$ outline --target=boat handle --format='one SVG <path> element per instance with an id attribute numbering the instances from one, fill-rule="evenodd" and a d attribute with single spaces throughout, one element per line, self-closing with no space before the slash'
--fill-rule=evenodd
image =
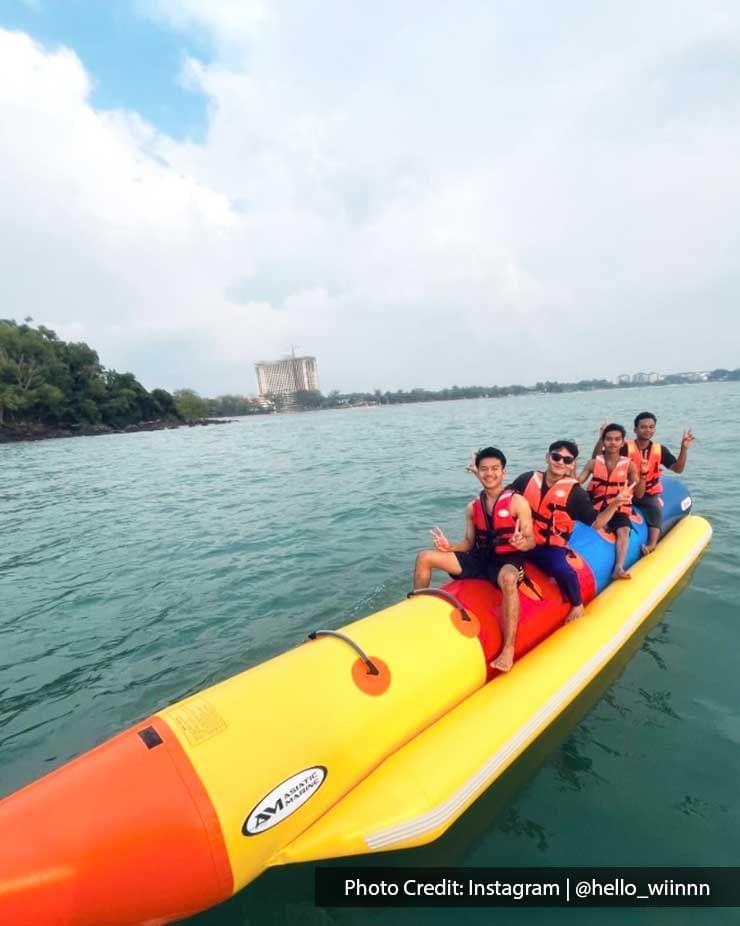
<path id="1" fill-rule="evenodd" d="M 407 594 L 407 599 L 416 596 L 426 595 L 440 598 L 450 603 L 459 610 L 463 621 L 470 622 L 471 619 L 464 606 L 453 594 L 442 589 L 436 588 L 421 588 L 413 590 Z"/>
<path id="2" fill-rule="evenodd" d="M 358 654 L 367 666 L 369 674 L 378 676 L 380 674 L 378 669 L 358 644 L 347 636 L 339 632 L 331 630 L 317 630 L 309 633 L 307 639 L 314 640 L 320 637 L 324 637 L 328 636 L 337 638 L 349 644 Z"/>

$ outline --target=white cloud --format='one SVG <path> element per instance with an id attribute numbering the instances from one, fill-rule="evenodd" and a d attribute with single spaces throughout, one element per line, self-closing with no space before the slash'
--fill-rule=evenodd
<path id="1" fill-rule="evenodd" d="M 210 116 L 205 142 L 175 142 L 131 113 L 97 113 L 89 104 L 89 78 L 72 52 L 44 50 L 18 34 L 0 33 L 0 113 L 11 142 L 0 151 L 0 185 L 6 208 L 0 263 L 14 316 L 30 315 L 70 332 L 76 324 L 108 364 L 134 370 L 148 385 L 193 386 L 206 393 L 254 390 L 253 362 L 285 353 L 293 343 L 318 357 L 323 389 L 522 382 L 614 374 L 623 370 L 737 366 L 740 343 L 734 309 L 740 276 L 734 263 L 740 242 L 740 190 L 734 178 L 740 130 L 739 15 L 732 3 L 652 4 L 641 12 L 568 4 L 517 14 L 512 6 L 468 3 L 463 17 L 422 3 L 361 11 L 356 5 L 254 4 L 151 1 L 145 9 L 176 29 L 207 31 L 215 49 L 212 61 L 188 60 L 183 78 L 209 98 Z M 709 307 L 723 330 L 720 340 L 706 321 Z"/>
<path id="2" fill-rule="evenodd" d="M 216 0 L 206 3 L 196 0 L 139 0 L 138 9 L 145 15 L 164 22 L 174 28 L 181 30 L 195 29 L 207 32 L 222 53 L 227 53 L 229 48 L 245 48 L 276 24 L 276 15 L 272 4 L 267 0 Z"/>

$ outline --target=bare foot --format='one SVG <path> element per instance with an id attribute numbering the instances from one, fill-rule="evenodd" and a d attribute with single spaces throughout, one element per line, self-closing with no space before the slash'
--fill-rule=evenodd
<path id="1" fill-rule="evenodd" d="M 491 668 L 504 672 L 508 672 L 512 667 L 514 663 L 514 645 L 503 647 L 497 658 L 490 662 Z"/>
<path id="2" fill-rule="evenodd" d="M 630 573 L 621 567 L 617 567 L 619 568 L 615 568 L 612 574 L 612 578 L 616 579 L 629 580 L 632 578 Z"/>
<path id="3" fill-rule="evenodd" d="M 579 604 L 581 605 L 574 606 L 568 614 L 565 619 L 566 624 L 578 619 L 582 617 L 584 613 L 584 608 L 583 604 Z"/>
<path id="4" fill-rule="evenodd" d="M 646 556 L 653 552 L 655 549 L 655 545 L 645 544 L 647 545 L 642 545 L 641 550 L 643 555 Z"/>

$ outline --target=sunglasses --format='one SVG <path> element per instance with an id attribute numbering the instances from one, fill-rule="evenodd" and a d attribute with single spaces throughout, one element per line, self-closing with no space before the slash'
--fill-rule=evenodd
<path id="1" fill-rule="evenodd" d="M 567 455 L 563 455 L 558 452 L 551 452 L 550 455 L 551 459 L 555 462 L 561 462 L 567 465 L 573 464 L 575 457 Z"/>

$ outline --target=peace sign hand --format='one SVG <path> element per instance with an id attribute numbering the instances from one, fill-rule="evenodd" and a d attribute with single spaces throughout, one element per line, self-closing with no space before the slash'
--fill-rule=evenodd
<path id="1" fill-rule="evenodd" d="M 466 467 L 466 471 L 470 472 L 477 477 L 478 475 L 478 469 L 476 465 L 476 452 L 477 451 L 473 450 L 469 461 Z"/>
<path id="2" fill-rule="evenodd" d="M 520 518 L 517 517 L 515 524 L 514 531 L 510 538 L 510 545 L 521 551 L 526 545 L 527 541 L 521 531 Z"/>
<path id="3" fill-rule="evenodd" d="M 442 552 L 451 552 L 452 546 L 444 533 L 439 527 L 434 527 L 430 532 L 435 548 Z"/>
<path id="4" fill-rule="evenodd" d="M 683 432 L 681 443 L 681 449 L 687 449 L 692 444 L 694 440 L 694 436 L 692 432 L 691 428 L 685 428 Z"/>
<path id="5" fill-rule="evenodd" d="M 634 482 L 629 485 L 622 488 L 616 498 L 616 500 L 620 505 L 630 503 L 632 500 L 634 489 L 637 483 Z"/>

